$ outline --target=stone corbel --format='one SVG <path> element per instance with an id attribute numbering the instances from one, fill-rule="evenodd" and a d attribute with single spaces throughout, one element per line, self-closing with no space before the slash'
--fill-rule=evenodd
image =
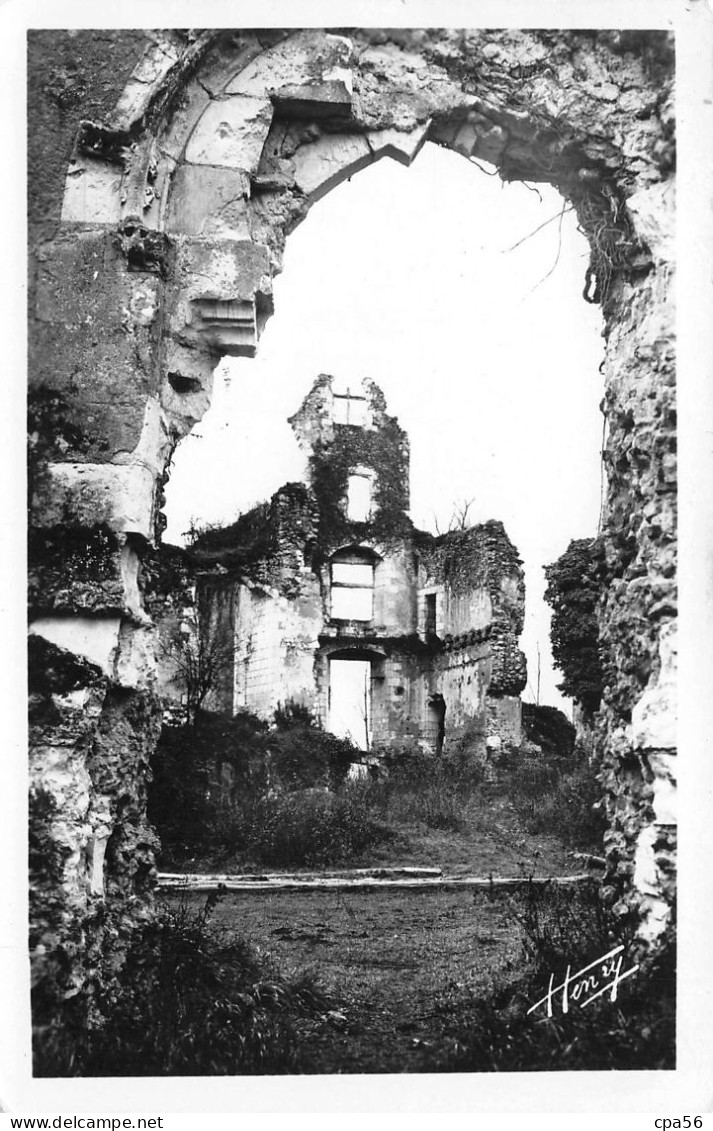
<path id="1" fill-rule="evenodd" d="M 273 308 L 269 254 L 267 248 L 249 241 L 220 241 L 180 240 L 179 269 L 181 287 L 170 327 L 177 340 L 207 348 L 207 352 L 214 356 L 255 356 L 260 333 Z"/>
<path id="2" fill-rule="evenodd" d="M 222 355 L 254 357 L 257 351 L 258 333 L 257 304 L 255 299 L 235 299 L 202 298 L 191 301 L 189 311 L 189 324 L 203 336 L 214 351 Z"/>

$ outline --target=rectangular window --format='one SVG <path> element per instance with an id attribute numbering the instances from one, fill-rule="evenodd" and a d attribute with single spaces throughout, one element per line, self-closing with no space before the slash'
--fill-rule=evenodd
<path id="1" fill-rule="evenodd" d="M 334 423 L 358 426 L 364 426 L 367 421 L 367 407 L 365 398 L 353 396 L 348 393 L 344 395 L 340 394 L 334 394 Z"/>
<path id="2" fill-rule="evenodd" d="M 371 481 L 369 477 L 362 475 L 350 475 L 348 481 L 347 504 L 347 517 L 349 521 L 358 522 L 367 522 L 371 516 Z"/>
<path id="3" fill-rule="evenodd" d="M 373 616 L 374 565 L 370 562 L 362 560 L 350 561 L 333 561 L 331 569 L 331 619 L 342 620 L 372 621 Z"/>
<path id="4" fill-rule="evenodd" d="M 371 589 L 373 584 L 373 565 L 366 563 L 334 562 L 332 566 L 332 583 L 336 586 L 362 587 Z"/>
<path id="5" fill-rule="evenodd" d="M 427 594 L 425 598 L 425 633 L 428 637 L 436 635 L 436 593 L 432 594 Z"/>
<path id="6" fill-rule="evenodd" d="M 373 592 L 371 588 L 355 588 L 334 586 L 331 591 L 332 601 L 331 615 L 333 619 L 364 621 L 371 621 L 373 614 Z"/>

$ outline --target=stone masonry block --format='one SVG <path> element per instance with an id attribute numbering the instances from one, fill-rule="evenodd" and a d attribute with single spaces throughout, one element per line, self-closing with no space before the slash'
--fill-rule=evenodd
<path id="1" fill-rule="evenodd" d="M 117 103 L 112 117 L 116 127 L 127 128 L 145 112 L 152 95 L 159 86 L 179 58 L 174 45 L 167 41 L 149 44 L 136 66 Z"/>
<path id="2" fill-rule="evenodd" d="M 63 223 L 118 224 L 121 214 L 121 195 L 122 173 L 117 166 L 87 157 L 82 157 L 71 163 L 67 175 L 61 217 Z"/>
<path id="3" fill-rule="evenodd" d="M 138 534 L 151 541 L 153 535 L 153 515 L 156 480 L 155 472 L 143 465 L 79 464 L 50 464 L 46 481 L 37 492 L 36 525 L 49 527 L 68 522 L 87 527 L 103 525 L 114 531 Z"/>
<path id="4" fill-rule="evenodd" d="M 330 190 L 353 174 L 368 166 L 374 160 L 374 156 L 364 135 L 325 135 L 314 142 L 300 147 L 294 157 L 296 185 L 311 201 L 315 201 L 326 195 Z"/>
<path id="5" fill-rule="evenodd" d="M 275 46 L 242 69 L 226 87 L 226 93 L 248 94 L 254 97 L 270 93 L 276 96 L 284 89 L 292 87 L 300 89 L 341 82 L 346 90 L 351 91 L 351 65 L 353 54 L 353 43 L 345 36 L 310 31 L 291 36 L 285 41 Z"/>
<path id="6" fill-rule="evenodd" d="M 413 130 L 405 131 L 390 129 L 371 131 L 366 135 L 369 144 L 376 159 L 387 156 L 407 166 L 411 164 L 427 139 L 429 128 L 429 122 Z"/>
<path id="7" fill-rule="evenodd" d="M 193 132 L 186 147 L 186 161 L 193 164 L 228 167 L 252 173 L 256 172 L 272 120 L 273 110 L 272 104 L 268 98 L 234 95 L 210 102 Z"/>
<path id="8" fill-rule="evenodd" d="M 343 70 L 334 77 L 318 83 L 285 85 L 275 92 L 273 100 L 282 117 L 322 119 L 333 117 L 347 117 L 351 111 L 352 97 L 352 79 L 351 72 Z"/>
<path id="9" fill-rule="evenodd" d="M 250 241 L 214 241 L 189 239 L 180 241 L 178 255 L 177 285 L 169 297 L 168 308 L 168 327 L 176 340 L 203 344 L 211 353 L 230 352 L 233 345 L 246 343 L 249 348 L 239 350 L 239 356 L 253 352 L 262 322 L 272 311 L 272 284 L 268 248 Z"/>
<path id="10" fill-rule="evenodd" d="M 166 215 L 166 230 L 189 234 L 244 240 L 249 238 L 247 203 L 250 192 L 249 179 L 246 174 L 234 169 L 184 164 L 177 168 L 172 181 Z"/>
<path id="11" fill-rule="evenodd" d="M 78 442 L 68 454 L 71 458 L 99 462 L 111 460 L 119 453 L 133 451 L 141 437 L 147 396 L 153 391 L 152 348 L 149 330 L 142 329 L 132 336 L 115 332 L 100 336 L 99 328 L 67 327 L 41 322 L 33 335 L 29 361 L 32 387 L 47 387 L 56 391 L 65 404 L 66 423 L 77 433 Z M 64 444 L 60 436 L 57 455 Z"/>
<path id="12" fill-rule="evenodd" d="M 105 335 L 108 330 L 117 329 L 123 331 L 127 330 L 127 309 L 130 313 L 137 287 L 146 295 L 148 287 L 156 293 L 157 280 L 151 272 L 129 271 L 115 235 L 107 232 L 80 232 L 72 233 L 71 238 L 61 238 L 42 247 L 38 254 L 35 316 L 41 321 L 60 323 L 66 326 L 94 327 L 98 335 Z M 152 307 L 154 314 L 158 303 L 154 301 Z"/>
<path id="13" fill-rule="evenodd" d="M 120 619 L 116 617 L 44 616 L 30 623 L 29 633 L 39 635 L 53 644 L 73 654 L 82 656 L 98 667 L 105 675 L 112 676 L 115 657 L 119 641 Z"/>

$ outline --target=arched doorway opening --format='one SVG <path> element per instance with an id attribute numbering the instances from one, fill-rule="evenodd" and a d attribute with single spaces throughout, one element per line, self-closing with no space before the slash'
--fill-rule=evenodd
<path id="1" fill-rule="evenodd" d="M 640 893 L 655 934 L 668 920 L 672 903 L 672 786 L 676 768 L 671 728 L 650 726 L 652 716 L 670 715 L 675 625 L 675 487 L 671 270 L 672 117 L 670 51 L 663 36 L 648 38 L 645 52 L 620 32 L 400 31 L 357 29 L 338 37 L 321 31 L 256 33 L 208 32 L 157 51 L 153 42 L 106 123 L 81 122 L 57 234 L 41 248 L 36 291 L 33 378 L 61 392 L 67 426 L 59 430 L 52 415 L 34 502 L 39 562 L 32 606 L 43 640 L 91 658 L 105 677 L 126 688 L 136 732 L 131 778 L 140 825 L 142 760 L 153 737 L 151 629 L 138 579 L 157 528 L 162 481 L 169 455 L 210 403 L 214 362 L 226 352 L 251 357 L 273 304 L 272 279 L 281 269 L 285 238 L 321 195 L 383 154 L 410 162 L 428 136 L 465 156 L 492 161 L 504 178 L 554 184 L 572 202 L 591 245 L 585 293 L 602 304 L 607 327 L 606 400 L 610 470 L 604 523 L 606 591 L 600 617 L 611 673 L 602 719 L 607 745 L 606 777 L 617 882 Z M 115 798 L 123 784 L 62 797 L 62 834 L 77 861 L 94 826 L 121 821 Z M 44 733 L 37 740 L 33 773 L 40 784 L 56 749 Z M 78 908 L 89 900 L 76 869 L 69 868 L 63 887 Z M 107 729 L 102 697 L 92 690 L 86 726 Z M 87 585 L 75 565 L 91 553 L 101 572 Z M 76 731 L 77 760 L 88 782 L 86 731 Z M 565 74 L 577 75 L 577 98 L 563 97 Z M 134 898 L 128 872 L 115 888 Z M 57 776 L 77 774 L 66 757 Z"/>
<path id="2" fill-rule="evenodd" d="M 265 329 L 256 359 L 227 359 L 217 370 L 213 406 L 176 451 L 166 492 L 169 523 L 164 539 L 181 542 L 184 530 L 206 523 L 226 524 L 290 480 L 305 478 L 305 461 L 287 421 L 319 372 L 333 373 L 336 388 L 355 390 L 366 374 L 378 382 L 410 440 L 410 514 L 417 527 L 438 535 L 466 520 L 468 525 L 500 518 L 525 563 L 526 607 L 523 644 L 531 672 L 542 654 L 547 702 L 571 710 L 555 688 L 561 680 L 549 662 L 549 608 L 545 604 L 542 566 L 556 559 L 571 539 L 595 534 L 600 512 L 602 419 L 601 322 L 600 308 L 583 303 L 579 290 L 588 247 L 562 197 L 548 186 L 503 185 L 492 168 L 475 164 L 427 140 L 408 168 L 392 160 L 375 162 L 322 197 L 286 242 L 283 273 L 275 280 L 276 310 Z M 315 311 L 312 298 L 327 275 L 331 283 Z M 369 480 L 362 475 L 354 480 L 369 491 Z"/>

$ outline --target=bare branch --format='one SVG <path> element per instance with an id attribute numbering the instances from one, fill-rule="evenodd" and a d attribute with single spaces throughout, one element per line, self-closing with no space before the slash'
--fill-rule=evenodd
<path id="1" fill-rule="evenodd" d="M 529 239 L 551 223 L 558 219 L 560 223 L 560 233 L 561 231 L 562 219 L 565 212 L 573 211 L 573 206 L 565 203 L 561 211 L 551 217 L 507 249 L 503 249 L 503 254 L 510 252 L 516 249 Z"/>

